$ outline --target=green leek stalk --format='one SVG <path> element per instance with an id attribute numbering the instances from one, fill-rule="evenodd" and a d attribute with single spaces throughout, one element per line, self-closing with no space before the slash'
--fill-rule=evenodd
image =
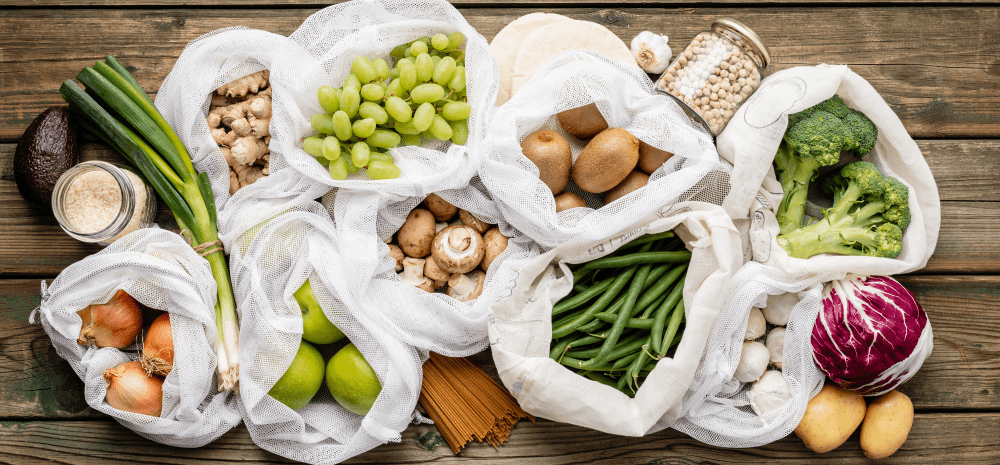
<path id="1" fill-rule="evenodd" d="M 80 115 L 83 126 L 100 137 L 140 170 L 146 179 L 172 211 L 180 228 L 191 233 L 196 244 L 204 244 L 218 241 L 216 210 L 207 174 L 197 172 L 194 168 L 190 156 L 175 133 L 126 69 L 111 55 L 108 60 L 83 69 L 76 78 L 87 87 L 86 92 L 69 79 L 63 83 L 59 91 L 69 104 L 70 110 Z M 217 351 L 218 359 L 219 391 L 236 389 L 239 375 L 239 331 L 228 267 L 224 253 L 221 249 L 206 255 L 217 285 L 218 297 L 215 309 L 218 338 Z"/>

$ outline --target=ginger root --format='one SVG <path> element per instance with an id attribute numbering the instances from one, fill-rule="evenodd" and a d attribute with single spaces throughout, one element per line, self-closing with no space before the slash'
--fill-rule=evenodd
<path id="1" fill-rule="evenodd" d="M 271 89 L 268 84 L 269 70 L 264 70 L 243 77 L 219 87 L 211 97 L 210 109 L 206 120 L 213 138 L 230 168 L 230 196 L 242 187 L 250 184 L 269 173 L 269 153 L 268 145 L 270 141 L 269 125 L 271 116 Z"/>

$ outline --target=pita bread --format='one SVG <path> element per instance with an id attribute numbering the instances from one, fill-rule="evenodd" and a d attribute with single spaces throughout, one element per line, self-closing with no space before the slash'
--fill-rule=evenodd
<path id="1" fill-rule="evenodd" d="M 499 88 L 496 106 L 500 106 L 511 98 L 510 88 L 515 59 L 522 46 L 524 39 L 539 27 L 561 22 L 571 22 L 575 20 L 561 15 L 548 13 L 532 13 L 521 17 L 508 24 L 495 36 L 490 45 L 499 67 Z"/>
<path id="2" fill-rule="evenodd" d="M 514 62 L 509 95 L 513 96 L 535 73 L 549 58 L 566 50 L 581 49 L 596 52 L 622 64 L 631 65 L 641 72 L 628 46 L 615 33 L 600 25 L 592 22 L 575 20 L 568 22 L 561 22 L 540 27 L 525 38 Z"/>

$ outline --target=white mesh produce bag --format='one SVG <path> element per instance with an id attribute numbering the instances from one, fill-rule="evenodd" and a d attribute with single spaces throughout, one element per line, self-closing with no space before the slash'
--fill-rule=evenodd
<path id="1" fill-rule="evenodd" d="M 491 305 L 509 292 L 517 272 L 516 268 L 501 266 L 508 261 L 523 261 L 538 255 L 538 246 L 524 235 L 507 225 L 478 178 L 473 178 L 470 184 L 460 189 L 436 191 L 444 200 L 490 224 L 499 224 L 500 232 L 509 238 L 507 248 L 492 263 L 486 275 L 481 295 L 477 299 L 462 302 L 443 293 L 429 293 L 402 282 L 394 270 L 395 260 L 388 256 L 389 250 L 383 239 L 391 237 L 402 225 L 411 210 L 422 207 L 423 197 L 391 197 L 369 192 L 341 190 L 324 196 L 324 202 L 337 224 L 340 244 L 351 245 L 341 257 L 343 269 L 352 271 L 345 276 L 359 301 L 371 317 L 380 319 L 383 327 L 390 328 L 408 344 L 450 356 L 466 356 L 483 350 L 487 345 L 486 323 Z"/>
<path id="2" fill-rule="evenodd" d="M 264 449 L 282 456 L 307 463 L 338 463 L 387 442 L 400 440 L 400 434 L 411 421 L 421 386 L 421 358 L 417 351 L 366 317 L 349 289 L 348 269 L 343 267 L 343 253 L 333 237 L 334 226 L 321 205 L 312 202 L 292 209 L 249 231 L 234 242 L 231 263 L 235 295 L 241 319 L 240 338 L 241 371 L 239 406 L 253 441 Z M 290 365 L 298 349 L 303 329 L 302 313 L 292 294 L 308 280 L 325 314 L 358 348 L 377 374 L 382 389 L 370 412 L 363 417 L 349 412 L 334 400 L 325 383 L 307 406 L 294 411 L 267 394 Z M 348 341 L 316 346 L 327 360 Z"/>
<path id="3" fill-rule="evenodd" d="M 693 124 L 670 96 L 655 94 L 653 84 L 645 74 L 595 53 L 572 49 L 553 57 L 510 100 L 497 110 L 485 142 L 480 177 L 498 203 L 502 214 L 511 224 L 544 247 L 558 246 L 568 240 L 593 241 L 607 237 L 671 201 L 676 201 L 719 165 L 719 158 L 710 136 L 700 127 Z M 556 213 L 554 198 L 549 188 L 539 179 L 538 168 L 522 154 L 520 144 L 530 134 L 541 129 L 555 130 L 569 142 L 575 160 L 586 144 L 563 131 L 555 115 L 561 111 L 586 105 L 594 101 L 610 127 L 624 128 L 639 139 L 655 147 L 676 154 L 650 176 L 648 185 L 602 208 L 601 196 L 584 192 L 571 183 L 567 190 L 578 193 L 595 210 L 578 208 Z M 720 204 L 724 193 L 720 191 L 706 201 Z"/>
<path id="4" fill-rule="evenodd" d="M 832 271 L 810 277 L 792 276 L 772 267 L 753 262 L 744 265 L 734 276 L 728 286 L 720 290 L 725 300 L 707 345 L 713 349 L 706 351 L 683 401 L 683 415 L 672 427 L 702 442 L 720 447 L 741 448 L 756 447 L 782 439 L 794 430 L 803 416 L 809 400 L 822 388 L 825 377 L 814 363 L 811 336 L 821 306 L 823 282 L 844 278 L 845 273 Z M 788 383 L 791 397 L 782 407 L 760 416 L 753 411 L 748 394 L 753 383 L 741 383 L 733 377 L 741 356 L 749 314 L 752 307 L 763 308 L 767 305 L 779 305 L 773 297 L 787 293 L 798 294 L 792 300 L 799 300 L 791 312 L 786 329 L 782 375 Z M 768 333 L 773 326 L 768 324 Z"/>
<path id="5" fill-rule="evenodd" d="M 141 229 L 120 239 L 101 251 L 69 266 L 46 288 L 43 281 L 41 305 L 32 313 L 32 322 L 40 320 L 60 356 L 67 360 L 85 384 L 85 398 L 89 405 L 143 436 L 161 443 L 181 447 L 200 447 L 216 439 L 239 423 L 240 419 L 234 396 L 218 392 L 215 379 L 217 333 L 214 308 L 217 289 L 207 260 L 201 257 L 177 234 L 157 229 Z M 123 350 L 78 345 L 77 340 L 83 323 L 77 312 L 89 305 L 106 303 L 119 290 L 123 290 L 147 307 L 169 312 L 175 359 L 175 364 L 163 383 L 162 411 L 158 418 L 114 409 L 105 400 L 106 388 L 103 372 L 127 361 L 138 360 L 141 346 L 136 343 Z M 145 311 L 144 327 L 153 322 Z"/>
<path id="6" fill-rule="evenodd" d="M 437 188 L 462 187 L 474 173 L 477 166 L 476 154 L 489 124 L 498 87 L 497 65 L 486 40 L 448 2 L 440 0 L 394 1 L 356 0 L 326 8 L 312 15 L 289 37 L 309 53 L 312 58 L 296 65 L 296 80 L 287 83 L 294 105 L 283 117 L 288 118 L 290 127 L 295 128 L 293 146 L 284 155 L 288 164 L 308 178 L 330 186 L 379 191 L 407 196 L 423 196 Z M 431 36 L 437 33 L 449 34 L 460 31 L 467 38 L 464 47 L 468 101 L 472 108 L 468 123 L 469 135 L 467 145 L 461 146 L 445 142 L 425 140 L 424 147 L 400 147 L 389 150 L 401 172 L 399 179 L 373 181 L 360 171 L 342 181 L 332 180 L 327 169 L 301 149 L 300 139 L 316 134 L 310 125 L 311 115 L 322 112 L 316 98 L 316 91 L 322 85 L 341 86 L 350 73 L 351 61 L 357 56 L 363 55 L 371 59 L 381 57 L 391 64 L 389 53 L 393 48 L 423 36 Z"/>
<path id="7" fill-rule="evenodd" d="M 820 65 L 813 67 L 795 67 L 778 72 L 763 80 L 759 89 L 740 108 L 718 139 L 719 154 L 734 165 L 731 177 L 731 190 L 722 205 L 733 218 L 749 218 L 750 222 L 747 240 L 752 248 L 753 260 L 770 265 L 794 275 L 814 275 L 831 271 L 849 272 L 868 275 L 888 275 L 914 271 L 924 267 L 934 250 L 939 232 L 941 213 L 938 192 L 931 172 L 919 149 L 893 111 L 870 84 L 845 66 Z M 836 94 L 850 106 L 862 112 L 877 125 L 878 133 L 875 149 L 862 159 L 875 164 L 883 174 L 895 177 L 909 188 L 909 204 L 912 220 L 903 233 L 903 242 L 901 254 L 894 259 L 862 256 L 817 255 L 806 259 L 791 258 L 775 241 L 780 229 L 774 214 L 782 198 L 782 190 L 771 165 L 787 125 L 787 116 L 818 104 Z M 820 206 L 807 206 L 807 215 L 822 217 Z M 850 156 L 841 156 L 841 163 L 856 160 Z"/>
<path id="8" fill-rule="evenodd" d="M 663 206 L 643 219 L 644 226 L 617 231 L 599 240 L 571 242 L 553 249 L 524 263 L 506 262 L 503 267 L 518 267 L 512 292 L 492 306 L 492 317 L 489 321 L 489 336 L 493 355 L 501 379 L 525 411 L 534 415 L 619 435 L 640 436 L 669 427 L 680 415 L 682 398 L 694 376 L 714 324 L 723 304 L 724 290 L 742 262 L 738 232 L 720 207 L 702 202 L 683 202 Z M 662 232 L 675 228 L 692 253 L 683 291 L 686 319 L 683 334 L 674 356 L 660 359 L 633 399 L 614 388 L 576 374 L 549 357 L 552 328 L 551 312 L 554 304 L 570 292 L 574 282 L 567 264 L 589 261 L 611 253 L 625 243 L 643 234 Z"/>

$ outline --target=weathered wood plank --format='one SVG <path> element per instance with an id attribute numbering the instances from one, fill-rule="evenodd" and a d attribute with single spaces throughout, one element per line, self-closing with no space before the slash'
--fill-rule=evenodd
<path id="1" fill-rule="evenodd" d="M 995 116 L 1000 109 L 1000 52 L 1000 7 L 939 7 L 905 8 L 746 8 L 734 9 L 688 8 L 627 9 L 591 8 L 557 9 L 560 14 L 604 24 L 626 41 L 642 30 L 668 31 L 678 49 L 719 16 L 735 16 L 753 28 L 772 49 L 773 70 L 820 63 L 845 63 L 872 83 L 899 115 L 910 132 L 918 137 L 996 137 L 1000 132 L 1000 123 Z M 60 81 L 75 75 L 82 67 L 111 52 L 132 68 L 145 90 L 156 90 L 186 43 L 209 31 L 228 26 L 243 25 L 289 35 L 315 9 L 274 9 L 263 15 L 257 10 L 218 9 L 120 10 L 0 10 L 4 28 L 0 28 L 0 84 L 0 140 L 16 139 L 33 117 L 48 106 L 62 104 L 57 92 Z M 538 8 L 462 9 L 468 21 L 490 39 L 508 22 Z"/>
<path id="2" fill-rule="evenodd" d="M 218 2 L 210 0 L 34 0 L 28 4 L 15 0 L 1 0 L 0 8 L 9 6 L 37 8 L 81 7 L 171 7 L 216 8 L 224 6 L 242 8 L 251 7 L 280 7 L 297 6 L 301 7 L 320 6 L 343 3 L 348 0 L 333 0 L 319 5 L 313 0 L 255 0 Z M 588 6 L 633 7 L 663 7 L 721 5 L 746 4 L 739 0 L 588 0 L 584 2 L 573 0 L 545 0 L 545 4 L 552 5 L 578 7 L 584 4 Z M 485 8 L 508 8 L 512 6 L 528 6 L 539 3 L 534 0 L 507 0 L 501 4 L 488 0 L 448 0 L 458 8 L 468 7 Z M 965 0 L 954 2 L 947 0 L 885 0 L 879 3 L 938 5 L 952 3 L 975 4 L 995 4 L 996 0 Z M 795 0 L 759 0 L 753 4 L 779 7 L 789 4 L 799 3 Z M 863 0 L 824 0 L 824 4 L 840 4 L 849 5 L 870 3 Z"/>
<path id="3" fill-rule="evenodd" d="M 933 326 L 935 347 L 932 354 L 915 377 L 901 387 L 920 411 L 947 410 L 1000 410 L 1000 338 L 1000 320 L 996 319 L 995 310 L 1000 304 L 1000 277 L 962 276 L 903 276 L 900 280 L 914 292 L 918 301 L 929 314 Z M 0 363 L 0 418 L 36 419 L 75 418 L 97 415 L 83 401 L 82 386 L 65 361 L 59 358 L 42 328 L 27 325 L 28 313 L 39 304 L 38 280 L 0 280 Z M 495 368 L 488 352 L 473 357 L 475 361 L 494 376 Z"/>
<path id="4" fill-rule="evenodd" d="M 941 235 L 934 255 L 922 273 L 1000 273 L 1000 210 L 994 202 L 1000 201 L 1000 146 L 1000 140 L 923 140 L 918 143 L 934 174 L 943 203 Z M 19 194 L 13 182 L 12 161 L 15 144 L 0 144 L 0 238 L 7 246 L 0 249 L 0 276 L 54 276 L 71 263 L 100 250 L 99 246 L 84 244 L 66 235 L 59 227 L 49 209 L 26 202 Z M 81 160 L 100 160 L 122 163 L 125 162 L 102 143 L 83 143 Z M 161 201 L 157 221 L 164 228 L 174 227 L 174 219 Z"/>
<path id="5" fill-rule="evenodd" d="M 823 454 L 812 453 L 794 435 L 760 448 L 736 450 L 707 446 L 673 430 L 667 430 L 641 438 L 618 437 L 571 425 L 541 420 L 533 424 L 524 420 L 516 425 L 507 443 L 496 450 L 486 444 L 472 443 L 456 457 L 445 445 L 428 450 L 416 443 L 415 436 L 435 430 L 431 425 L 411 426 L 402 433 L 402 442 L 383 445 L 344 463 L 410 464 L 467 462 L 474 460 L 497 465 L 546 464 L 591 464 L 595 465 L 684 463 L 743 463 L 747 462 L 835 464 L 865 462 L 857 433 L 836 450 Z M 198 449 L 185 449 L 166 446 L 147 440 L 111 421 L 6 422 L 0 426 L 0 453 L 15 463 L 104 464 L 110 459 L 120 463 L 214 464 L 237 461 L 244 463 L 283 463 L 287 460 L 258 448 L 242 425 L 222 436 L 218 441 Z M 971 413 L 967 414 L 917 414 L 906 442 L 897 453 L 881 462 L 890 464 L 995 463 L 1000 459 L 1000 413 Z"/>

